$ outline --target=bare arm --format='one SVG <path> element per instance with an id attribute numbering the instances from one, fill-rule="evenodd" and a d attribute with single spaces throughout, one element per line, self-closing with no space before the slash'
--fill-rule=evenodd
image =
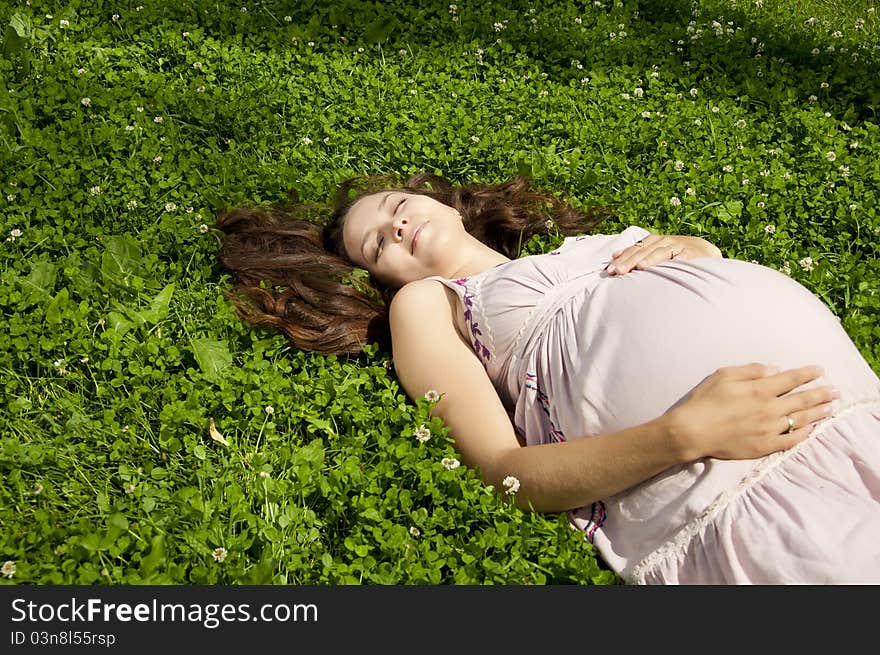
<path id="1" fill-rule="evenodd" d="M 707 456 L 749 458 L 788 448 L 807 436 L 812 422 L 824 417 L 818 408 L 831 398 L 826 388 L 811 389 L 781 400 L 778 396 L 816 377 L 815 373 L 800 369 L 767 377 L 766 367 L 758 364 L 721 370 L 693 389 L 687 401 L 652 421 L 617 432 L 560 443 L 521 447 L 505 410 L 480 361 L 454 328 L 455 294 L 435 281 L 424 280 L 407 285 L 397 293 L 390 310 L 395 370 L 409 397 L 419 397 L 431 388 L 443 394 L 434 411 L 448 426 L 465 465 L 479 467 L 484 481 L 500 490 L 505 476 L 517 477 L 521 485 L 515 499 L 521 508 L 552 512 L 582 506 L 632 487 L 674 465 Z M 798 429 L 786 435 L 784 415 L 797 411 Z"/>

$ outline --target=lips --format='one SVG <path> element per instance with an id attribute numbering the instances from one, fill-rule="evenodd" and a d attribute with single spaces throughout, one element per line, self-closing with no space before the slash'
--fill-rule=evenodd
<path id="1" fill-rule="evenodd" d="M 411 253 L 414 253 L 415 246 L 418 238 L 422 230 L 427 222 L 425 222 L 418 226 L 415 231 L 412 237 L 411 242 Z"/>

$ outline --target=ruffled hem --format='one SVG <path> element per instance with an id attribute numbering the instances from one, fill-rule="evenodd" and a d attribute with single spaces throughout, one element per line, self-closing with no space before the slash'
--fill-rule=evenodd
<path id="1" fill-rule="evenodd" d="M 738 486 L 723 493 L 699 515 L 682 528 L 675 537 L 640 560 L 625 577 L 630 584 L 670 584 L 791 583 L 880 582 L 880 551 L 876 547 L 880 532 L 880 400 L 854 402 L 816 426 L 807 439 L 790 449 L 766 457 Z M 837 496 L 817 492 L 816 480 L 825 480 L 838 491 Z M 771 550 L 760 543 L 775 544 L 779 547 Z M 865 536 L 854 540 L 853 529 Z"/>

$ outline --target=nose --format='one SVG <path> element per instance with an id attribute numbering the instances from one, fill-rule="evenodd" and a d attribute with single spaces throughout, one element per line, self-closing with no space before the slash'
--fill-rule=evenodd
<path id="1" fill-rule="evenodd" d="M 408 224 L 408 218 L 402 216 L 393 220 L 392 226 L 395 239 L 402 240 L 403 236 L 404 227 Z"/>

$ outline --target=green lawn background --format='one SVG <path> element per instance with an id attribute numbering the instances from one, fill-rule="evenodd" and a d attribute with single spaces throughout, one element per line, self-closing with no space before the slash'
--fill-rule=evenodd
<path id="1" fill-rule="evenodd" d="M 426 401 L 409 401 L 391 373 L 389 354 L 373 348 L 358 358 L 320 357 L 293 349 L 278 335 L 241 324 L 222 295 L 229 277 L 216 266 L 216 212 L 224 206 L 282 201 L 291 190 L 321 206 L 337 184 L 351 174 L 437 172 L 455 181 L 501 181 L 521 172 L 580 205 L 613 205 L 618 216 L 601 228 L 609 234 L 636 223 L 653 231 L 705 236 L 730 256 L 783 270 L 815 293 L 833 310 L 875 371 L 880 370 L 878 274 L 880 43 L 874 3 L 677 1 L 464 3 L 332 2 L 40 2 L 0 2 L 0 308 L 0 559 L 4 583 L 349 584 L 609 584 L 618 582 L 561 515 L 524 514 L 482 484 L 476 471 L 448 464 L 457 455 L 441 422 L 430 417 Z M 526 254 L 550 248 L 562 237 L 552 233 L 527 245 Z M 434 436 L 422 445 L 411 435 L 424 423 Z"/>

